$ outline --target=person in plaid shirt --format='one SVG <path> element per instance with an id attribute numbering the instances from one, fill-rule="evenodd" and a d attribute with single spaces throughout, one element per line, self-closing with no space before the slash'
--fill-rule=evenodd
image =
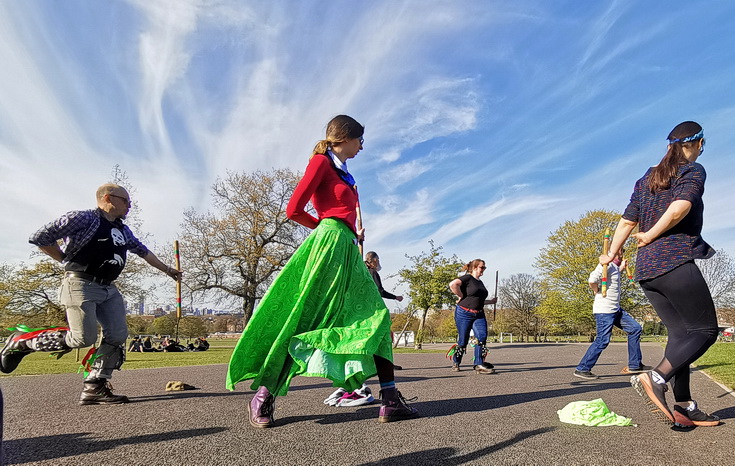
<path id="1" fill-rule="evenodd" d="M 114 369 L 119 369 L 124 361 L 124 346 L 128 332 L 123 299 L 114 283 L 126 264 L 127 252 L 131 251 L 141 257 L 149 264 L 176 280 L 181 279 L 181 272 L 163 263 L 137 239 L 123 221 L 131 207 L 130 195 L 121 185 L 108 183 L 99 187 L 96 194 L 97 209 L 69 212 L 45 225 L 30 237 L 29 242 L 39 247 L 42 252 L 64 265 L 65 273 L 60 291 L 60 299 L 66 310 L 68 327 L 29 329 L 21 326 L 7 340 L 0 353 L 0 371 L 10 374 L 19 364 L 23 357 L 35 351 L 52 351 L 62 355 L 74 348 L 93 346 L 97 339 L 97 325 L 102 327 L 102 343 L 89 355 L 82 394 L 79 403 L 83 405 L 127 403 L 128 397 L 113 394 L 109 380 Z"/>

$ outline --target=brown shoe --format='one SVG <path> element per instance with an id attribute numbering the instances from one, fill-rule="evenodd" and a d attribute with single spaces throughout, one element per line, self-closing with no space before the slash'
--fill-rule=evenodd
<path id="1" fill-rule="evenodd" d="M 650 412 L 660 420 L 670 425 L 675 424 L 674 416 L 667 405 L 665 397 L 665 392 L 669 390 L 667 384 L 659 384 L 654 382 L 650 371 L 642 374 L 632 376 L 630 380 L 631 384 L 636 391 L 644 400 Z"/>
<path id="2" fill-rule="evenodd" d="M 452 367 L 452 371 L 454 372 L 458 372 L 460 371 L 460 367 L 459 364 L 453 364 Z"/>
<path id="3" fill-rule="evenodd" d="M 125 396 L 112 394 L 113 386 L 105 379 L 99 379 L 95 381 L 84 381 L 84 388 L 81 394 L 79 404 L 84 405 L 111 404 L 117 404 L 128 403 L 129 399 Z"/>

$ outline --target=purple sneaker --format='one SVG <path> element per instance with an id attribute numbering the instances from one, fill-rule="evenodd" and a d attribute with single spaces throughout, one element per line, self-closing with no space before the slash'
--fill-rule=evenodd
<path id="1" fill-rule="evenodd" d="M 379 414 L 379 422 L 384 423 L 407 419 L 413 418 L 418 416 L 418 410 L 407 405 L 407 400 L 395 389 L 391 389 L 381 390 L 380 395 L 383 401 Z"/>
<path id="2" fill-rule="evenodd" d="M 249 421 L 252 426 L 258 428 L 265 428 L 272 427 L 275 421 L 273 415 L 274 411 L 275 397 L 271 395 L 267 388 L 263 386 L 261 386 L 256 393 L 253 398 L 248 404 Z"/>

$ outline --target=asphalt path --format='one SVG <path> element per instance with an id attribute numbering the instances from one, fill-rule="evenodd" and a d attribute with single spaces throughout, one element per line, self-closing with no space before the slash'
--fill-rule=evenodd
<path id="1" fill-rule="evenodd" d="M 413 404 L 421 412 L 421 418 L 386 424 L 377 423 L 378 404 L 352 408 L 327 407 L 322 402 L 334 389 L 323 379 L 297 377 L 288 396 L 276 400 L 276 427 L 256 430 L 248 425 L 246 404 L 253 392 L 243 383 L 234 393 L 224 389 L 225 365 L 117 371 L 113 380 L 116 393 L 129 395 L 131 403 L 123 405 L 78 406 L 82 380 L 76 374 L 0 377 L 0 384 L 5 397 L 4 442 L 6 464 L 83 465 L 449 465 L 478 464 L 509 465 L 657 465 L 670 464 L 735 465 L 735 396 L 700 372 L 692 374 L 693 392 L 702 409 L 720 416 L 724 422 L 719 427 L 701 427 L 685 432 L 675 431 L 653 418 L 629 383 L 629 376 L 618 374 L 626 360 L 626 344 L 610 344 L 594 370 L 601 378 L 590 382 L 573 377 L 574 368 L 587 348 L 586 344 L 563 343 L 531 344 L 491 344 L 489 360 L 496 365 L 497 375 L 476 375 L 467 364 L 461 372 L 452 372 L 442 353 L 395 354 L 395 362 L 405 368 L 396 372 L 399 390 L 407 397 L 419 397 Z M 602 398 L 613 412 L 632 418 L 636 427 L 591 427 L 563 424 L 556 413 L 569 402 Z M 650 365 L 662 358 L 661 344 L 643 344 L 644 362 Z M 166 382 L 178 379 L 199 388 L 191 391 L 165 392 Z M 377 380 L 369 382 L 377 393 Z"/>

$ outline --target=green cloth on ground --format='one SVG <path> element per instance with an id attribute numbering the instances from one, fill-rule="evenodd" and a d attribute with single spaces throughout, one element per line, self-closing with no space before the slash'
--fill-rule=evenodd
<path id="1" fill-rule="evenodd" d="M 593 426 L 627 426 L 634 425 L 631 418 L 627 418 L 616 414 L 608 409 L 604 401 L 600 398 L 590 401 L 578 401 L 569 403 L 563 408 L 557 412 L 561 422 L 580 425 Z"/>
<path id="2" fill-rule="evenodd" d="M 238 342 L 230 360 L 225 388 L 232 390 L 239 381 L 253 379 L 252 390 L 264 385 L 274 395 L 283 396 L 287 394 L 291 380 L 296 375 L 329 378 L 335 387 L 342 387 L 349 391 L 357 390 L 365 380 L 378 374 L 373 355 L 393 361 L 389 313 L 370 274 L 359 253 L 354 234 L 343 222 L 333 219 L 324 219 L 297 250 L 275 280 L 259 304 Z"/>

